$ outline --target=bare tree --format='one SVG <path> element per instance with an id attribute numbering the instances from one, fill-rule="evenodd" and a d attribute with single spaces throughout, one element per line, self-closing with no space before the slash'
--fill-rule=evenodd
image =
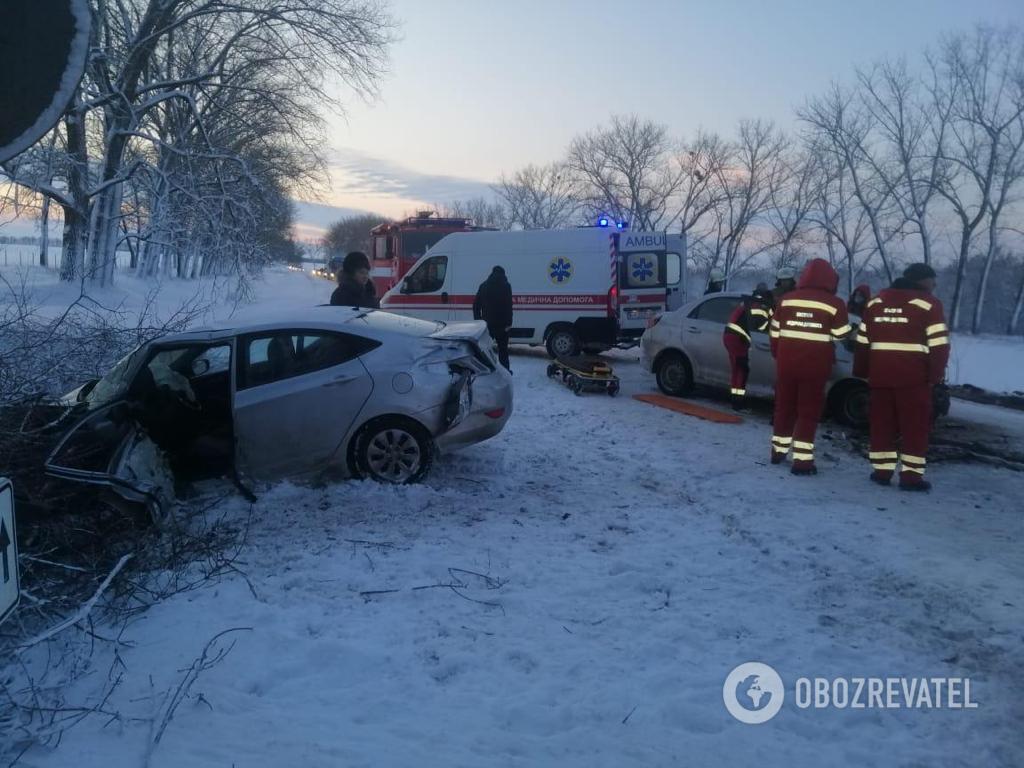
<path id="1" fill-rule="evenodd" d="M 929 100 L 923 98 L 922 82 L 909 69 L 904 59 L 881 62 L 870 69 L 857 71 L 861 101 L 873 121 L 878 147 L 861 146 L 862 154 L 897 207 L 904 222 L 912 227 L 920 239 L 923 262 L 932 262 L 933 246 L 929 223 L 930 205 L 938 192 L 942 166 L 939 150 L 945 143 L 954 103 L 947 92 L 932 90 L 936 98 Z"/>
<path id="2" fill-rule="evenodd" d="M 755 241 L 751 248 L 749 242 L 753 225 L 761 220 L 771 203 L 770 191 L 772 175 L 775 173 L 786 145 L 785 137 L 772 122 L 760 120 L 741 120 L 728 162 L 715 172 L 715 181 L 721 197 L 721 203 L 716 210 L 716 244 L 714 248 L 715 259 L 711 266 L 722 268 L 727 279 L 767 250 L 769 243 L 763 238 Z"/>
<path id="3" fill-rule="evenodd" d="M 442 217 L 463 218 L 467 219 L 477 226 L 505 230 L 509 229 L 512 223 L 509 209 L 499 200 L 479 196 L 462 200 L 454 200 L 446 204 L 435 205 L 435 209 L 438 215 Z"/>
<path id="4" fill-rule="evenodd" d="M 875 171 L 865 150 L 872 121 L 870 116 L 856 100 L 853 93 L 835 84 L 825 96 L 812 98 L 804 108 L 798 110 L 798 117 L 808 128 L 811 133 L 810 142 L 818 146 L 825 147 L 845 166 L 854 196 L 864 211 L 870 225 L 875 247 L 888 279 L 892 280 L 894 271 L 888 247 L 895 229 L 889 220 L 893 202 L 891 191 Z"/>
<path id="5" fill-rule="evenodd" d="M 633 229 L 642 230 L 659 229 L 665 221 L 671 201 L 682 184 L 683 176 L 672 142 L 665 127 L 634 116 L 613 116 L 608 127 L 601 127 L 573 140 L 570 146 L 567 163 L 577 180 L 584 206 L 591 215 L 603 213 L 628 222 Z"/>
<path id="6" fill-rule="evenodd" d="M 372 247 L 370 235 L 371 229 L 390 220 L 386 217 L 371 213 L 345 217 L 331 224 L 323 240 L 324 248 L 329 256 L 341 255 L 354 250 L 361 251 L 372 257 Z"/>
<path id="7" fill-rule="evenodd" d="M 528 229 L 553 229 L 566 227 L 576 222 L 580 214 L 581 204 L 571 172 L 565 163 L 557 162 L 546 165 L 528 165 L 517 170 L 509 178 L 503 174 L 493 188 L 496 195 L 504 202 L 510 225 Z"/>
<path id="8" fill-rule="evenodd" d="M 811 225 L 810 216 L 819 200 L 818 187 L 822 180 L 816 153 L 788 144 L 778 152 L 774 162 L 769 168 L 767 182 L 768 198 L 765 211 L 765 219 L 773 234 L 771 249 L 775 268 L 793 266 L 799 257 L 810 233 Z"/>
<path id="9" fill-rule="evenodd" d="M 65 243 L 68 254 L 62 271 L 68 279 L 86 270 L 101 284 L 111 282 L 126 187 L 141 182 L 160 195 L 176 193 L 178 207 L 189 194 L 211 204 L 184 208 L 197 216 L 190 223 L 218 246 L 227 243 L 226 232 L 255 234 L 259 227 L 231 189 L 235 180 L 252 190 L 271 179 L 265 200 L 277 197 L 278 188 L 294 182 L 273 171 L 281 167 L 270 162 L 284 146 L 317 155 L 321 107 L 341 108 L 333 85 L 340 81 L 359 94 L 373 94 L 392 36 L 392 21 L 375 0 L 249 0 L 244 4 L 225 0 L 120 0 L 116 4 L 95 0 L 93 50 L 83 84 L 66 117 L 62 131 L 68 163 L 66 193 L 14 164 L 3 169 L 8 178 L 51 198 L 65 209 Z M 214 135 L 210 105 L 221 115 L 233 113 L 235 126 L 249 122 L 245 158 L 229 139 L 231 130 Z M 160 224 L 174 218 L 159 196 L 150 221 Z M 226 102 L 245 103 L 254 92 L 261 97 L 250 112 L 224 110 Z M 212 217 L 217 197 L 229 210 L 219 221 Z M 259 147 L 260 139 L 287 136 L 289 140 Z M 236 261 L 245 253 L 235 248 Z M 146 172 L 149 181 L 137 181 Z"/>

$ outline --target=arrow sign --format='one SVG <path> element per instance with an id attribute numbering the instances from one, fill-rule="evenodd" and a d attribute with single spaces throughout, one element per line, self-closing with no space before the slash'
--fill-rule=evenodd
<path id="1" fill-rule="evenodd" d="M 0 553 L 2 553 L 2 565 L 3 583 L 6 584 L 10 581 L 10 571 L 8 549 L 13 542 L 8 532 L 6 525 L 6 520 L 0 518 Z"/>
<path id="2" fill-rule="evenodd" d="M 0 578 L 0 624 L 10 615 L 18 604 L 20 593 L 15 518 L 14 513 L 14 499 L 13 488 L 9 480 L 0 478 Z"/>

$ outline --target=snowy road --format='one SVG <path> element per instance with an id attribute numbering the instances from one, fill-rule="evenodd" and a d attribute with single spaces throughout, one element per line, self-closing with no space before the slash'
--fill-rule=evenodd
<path id="1" fill-rule="evenodd" d="M 153 766 L 681 766 L 741 765 L 1012 766 L 1024 763 L 1024 561 L 1023 475 L 986 466 L 934 464 L 935 493 L 904 494 L 867 483 L 867 464 L 829 424 L 819 434 L 821 475 L 802 479 L 767 464 L 769 428 L 757 415 L 740 425 L 711 424 L 634 401 L 629 395 L 654 389 L 630 353 L 615 356 L 623 395 L 577 397 L 543 375 L 547 359 L 534 352 L 515 354 L 516 414 L 500 437 L 440 461 L 426 486 L 390 488 L 355 482 L 318 489 L 281 485 L 260 495 L 242 566 L 257 594 L 241 578 L 174 598 L 145 614 L 126 634 L 135 645 L 122 651 L 125 681 L 107 708 L 142 719 L 153 715 L 153 693 L 171 689 L 214 634 L 243 626 L 228 657 L 198 680 L 153 753 Z M 797 676 L 970 676 L 977 710 L 809 710 L 793 705 L 791 686 Z M 147 723 L 109 723 L 97 716 L 72 730 L 55 751 L 36 749 L 22 759 L 25 766 L 140 766 L 151 732 Z M 722 683 L 733 666 L 751 659 L 770 663 L 787 683 L 787 700 L 780 714 L 762 726 L 734 721 L 722 704 Z M 230 513 L 244 519 L 248 505 L 232 500 Z"/>

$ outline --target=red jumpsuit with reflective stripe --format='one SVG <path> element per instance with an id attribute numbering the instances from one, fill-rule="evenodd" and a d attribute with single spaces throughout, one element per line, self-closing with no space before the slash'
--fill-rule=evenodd
<path id="1" fill-rule="evenodd" d="M 900 459 L 900 484 L 905 485 L 919 484 L 923 479 L 931 424 L 932 387 L 943 380 L 949 355 L 949 336 L 941 302 L 929 293 L 897 282 L 893 288 L 886 289 L 868 303 L 857 337 L 854 374 L 868 379 L 871 390 L 870 413 L 870 458 L 876 479 L 887 482 L 895 470 Z"/>
<path id="2" fill-rule="evenodd" d="M 803 270 L 797 288 L 782 297 L 771 321 L 770 332 L 772 353 L 777 362 L 772 444 L 773 462 L 778 462 L 793 448 L 793 472 L 814 472 L 814 442 L 817 424 L 823 413 L 825 390 L 835 359 L 833 341 L 842 338 L 850 332 L 846 305 L 835 296 L 839 276 L 827 261 L 814 258 Z"/>
<path id="3" fill-rule="evenodd" d="M 723 332 L 723 343 L 729 355 L 731 368 L 730 393 L 735 398 L 743 398 L 746 393 L 746 386 L 749 375 L 749 350 L 752 332 L 766 332 L 769 320 L 769 312 L 766 306 L 755 298 L 746 298 L 734 309 Z"/>

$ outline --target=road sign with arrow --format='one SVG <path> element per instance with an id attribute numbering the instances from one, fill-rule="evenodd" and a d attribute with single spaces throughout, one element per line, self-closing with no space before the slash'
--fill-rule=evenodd
<path id="1" fill-rule="evenodd" d="M 18 603 L 20 592 L 15 524 L 13 487 L 10 481 L 0 477 L 0 624 L 14 611 Z"/>

